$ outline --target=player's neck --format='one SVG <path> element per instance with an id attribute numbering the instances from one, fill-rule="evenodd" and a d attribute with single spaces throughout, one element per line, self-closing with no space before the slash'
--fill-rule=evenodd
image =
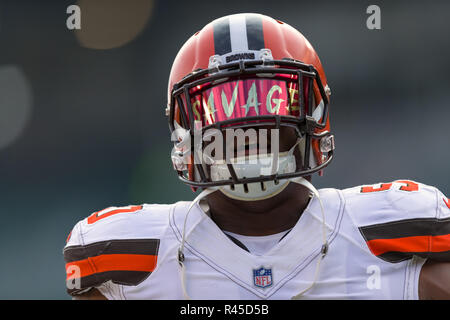
<path id="1" fill-rule="evenodd" d="M 252 236 L 260 236 L 278 233 L 292 228 L 297 222 L 309 202 L 309 191 L 304 187 L 294 183 L 290 183 L 283 192 L 271 198 L 259 201 L 241 201 L 228 198 L 221 192 L 215 192 L 209 195 L 207 199 L 213 221 L 223 230 L 243 235 Z"/>

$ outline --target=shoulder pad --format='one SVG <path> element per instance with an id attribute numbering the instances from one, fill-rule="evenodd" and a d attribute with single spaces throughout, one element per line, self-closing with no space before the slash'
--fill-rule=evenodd
<path id="1" fill-rule="evenodd" d="M 138 205 L 140 206 L 111 207 L 95 212 L 75 225 L 69 237 L 63 252 L 66 265 L 67 277 L 66 281 L 68 293 L 73 295 L 89 289 L 93 287 L 97 287 L 108 281 L 118 284 L 127 285 L 137 285 L 147 278 L 156 269 L 160 239 L 168 224 L 168 213 L 171 205 Z"/>
<path id="2" fill-rule="evenodd" d="M 371 252 L 378 257 L 389 262 L 398 262 L 409 259 L 415 255 L 440 261 L 450 261 L 450 210 L 444 213 L 445 198 L 439 190 L 433 187 L 408 180 L 396 180 L 398 181 L 367 186 L 362 186 L 344 190 L 346 201 L 346 210 L 359 230 Z"/>

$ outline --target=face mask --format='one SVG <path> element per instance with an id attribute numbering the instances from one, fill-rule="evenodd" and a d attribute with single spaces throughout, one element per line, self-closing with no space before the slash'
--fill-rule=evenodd
<path id="1" fill-rule="evenodd" d="M 296 161 L 293 152 L 298 143 L 298 141 L 289 151 L 275 155 L 271 153 L 260 155 L 253 155 L 234 158 L 230 160 L 238 178 L 251 178 L 258 177 L 262 175 L 266 176 L 278 173 L 282 174 L 295 172 L 296 168 Z M 289 179 L 278 181 L 269 181 L 244 184 L 222 186 L 217 188 L 227 196 L 234 199 L 246 201 L 253 201 L 265 199 L 272 197 L 281 192 L 288 184 Z M 231 175 L 226 163 L 222 160 L 217 162 L 211 166 L 211 177 L 213 181 L 230 179 Z"/>

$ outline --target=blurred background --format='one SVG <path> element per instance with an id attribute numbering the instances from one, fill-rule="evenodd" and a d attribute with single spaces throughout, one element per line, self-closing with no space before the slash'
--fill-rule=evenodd
<path id="1" fill-rule="evenodd" d="M 317 187 L 343 188 L 398 179 L 410 179 L 436 186 L 445 194 L 450 195 L 449 149 L 450 45 L 450 1 L 302 1 L 298 0 L 256 1 L 93 0 L 63 1 L 0 0 L 0 248 L 0 299 L 69 299 L 65 292 L 65 272 L 62 251 L 67 236 L 76 222 L 105 207 L 147 203 L 167 203 L 193 199 L 194 195 L 189 188 L 178 181 L 169 158 L 171 143 L 164 113 L 169 72 L 177 51 L 189 37 L 210 21 L 221 16 L 241 12 L 255 12 L 270 15 L 299 29 L 312 43 L 322 60 L 332 91 L 331 119 L 337 147 L 334 161 L 325 171 L 325 176 L 312 179 Z M 376 3 L 381 9 L 381 30 L 368 30 L 366 7 Z M 68 7 L 74 3 L 81 8 L 81 30 L 69 30 L 66 25 Z"/>

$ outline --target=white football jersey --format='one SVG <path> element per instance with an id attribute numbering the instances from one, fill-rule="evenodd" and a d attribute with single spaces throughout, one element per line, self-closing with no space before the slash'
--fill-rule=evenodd
<path id="1" fill-rule="evenodd" d="M 243 244 L 222 232 L 197 202 L 187 214 L 190 202 L 179 202 L 169 205 L 150 204 L 117 208 L 113 207 L 102 210 L 77 223 L 69 236 L 64 252 L 66 264 L 68 293 L 76 295 L 96 286 L 107 299 L 184 299 L 182 280 L 190 299 L 290 299 L 311 285 L 314 277 L 323 242 L 322 216 L 318 199 L 313 197 L 294 227 L 269 250 L 260 255 L 251 254 Z M 315 285 L 300 297 L 304 299 L 418 299 L 418 286 L 420 270 L 427 258 L 450 262 L 450 202 L 440 191 L 433 187 L 411 181 L 402 180 L 389 183 L 343 189 L 321 189 L 319 193 L 324 206 L 326 233 L 329 248 L 321 263 Z M 185 221 L 184 278 L 177 258 Z"/>

